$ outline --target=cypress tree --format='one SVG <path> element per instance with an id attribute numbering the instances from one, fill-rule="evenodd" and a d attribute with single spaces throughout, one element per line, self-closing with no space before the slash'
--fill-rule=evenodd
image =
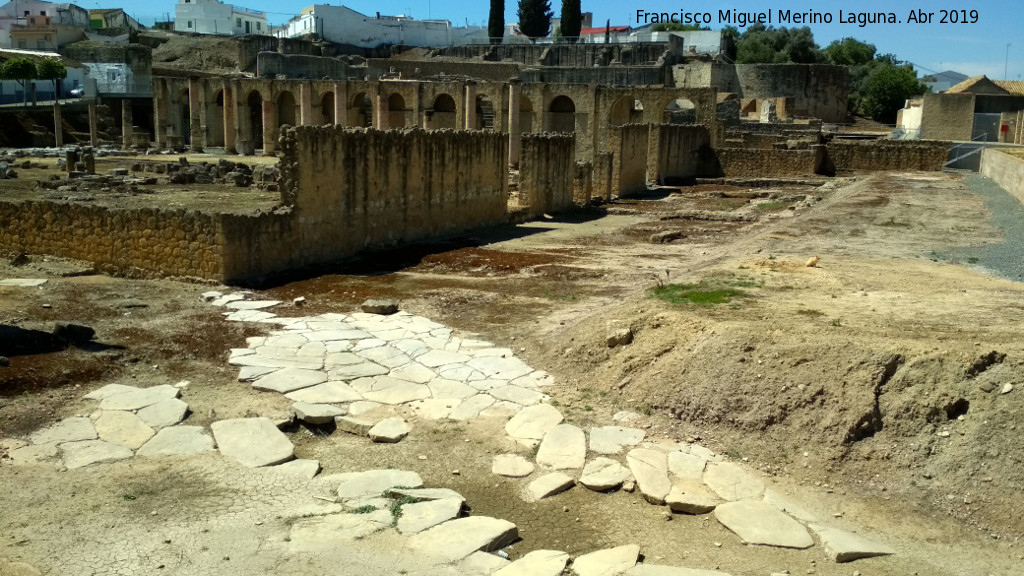
<path id="1" fill-rule="evenodd" d="M 573 43 L 577 41 L 580 34 L 582 23 L 581 4 L 580 0 L 562 0 L 561 19 L 560 25 L 561 29 L 561 34 L 568 42 Z"/>
<path id="2" fill-rule="evenodd" d="M 488 34 L 491 44 L 501 44 L 504 33 L 504 12 L 505 4 L 504 0 L 490 0 L 490 10 L 488 24 Z"/>
<path id="3" fill-rule="evenodd" d="M 549 33 L 551 26 L 551 21 L 553 14 L 549 0 L 519 0 L 517 13 L 519 21 L 520 31 L 532 40 L 546 37 Z"/>

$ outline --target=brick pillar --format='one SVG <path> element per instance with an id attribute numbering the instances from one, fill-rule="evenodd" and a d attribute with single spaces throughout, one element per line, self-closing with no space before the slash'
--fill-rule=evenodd
<path id="1" fill-rule="evenodd" d="M 165 81 L 161 79 L 154 79 L 154 138 L 157 149 L 163 150 L 166 145 L 167 108 L 166 85 Z"/>
<path id="2" fill-rule="evenodd" d="M 122 146 L 125 150 L 132 146 L 133 130 L 133 117 L 131 101 L 126 98 L 121 101 L 122 131 Z"/>
<path id="3" fill-rule="evenodd" d="M 312 111 L 312 92 L 310 82 L 306 81 L 301 83 L 299 88 L 300 110 L 299 125 L 304 126 L 310 126 L 315 124 Z"/>
<path id="4" fill-rule="evenodd" d="M 344 126 L 348 126 L 347 109 L 348 96 L 347 87 L 347 83 L 338 82 L 334 84 L 334 92 L 335 96 L 334 105 L 334 119 L 336 125 Z"/>
<path id="5" fill-rule="evenodd" d="M 273 155 L 276 149 L 276 141 L 278 129 L 277 122 L 277 112 L 274 102 L 265 99 L 262 104 L 263 138 L 263 155 L 268 156 Z"/>
<path id="6" fill-rule="evenodd" d="M 93 104 L 90 104 L 88 109 L 89 117 L 89 122 L 90 144 L 93 148 L 98 147 L 99 143 L 98 136 L 98 116 L 97 105 Z"/>
<path id="7" fill-rule="evenodd" d="M 521 142 L 520 125 L 520 109 L 521 87 L 520 82 L 514 82 L 509 84 L 509 92 L 508 115 L 509 151 L 508 162 L 509 166 L 518 167 L 520 159 Z"/>
<path id="8" fill-rule="evenodd" d="M 62 119 L 61 108 L 59 102 L 55 102 L 54 106 L 55 146 L 59 148 L 63 146 L 63 140 Z"/>
<path id="9" fill-rule="evenodd" d="M 375 99 L 374 104 L 373 121 L 372 123 L 373 127 L 379 130 L 386 130 L 388 127 L 388 114 L 389 114 L 387 98 L 379 93 L 374 96 Z"/>
<path id="10" fill-rule="evenodd" d="M 472 83 L 467 83 L 465 91 L 466 92 L 465 121 L 464 129 L 468 130 L 476 129 L 476 85 Z"/>
<path id="11" fill-rule="evenodd" d="M 226 152 L 232 153 L 236 152 L 235 141 L 235 135 L 236 131 L 235 120 L 237 112 L 237 103 L 235 99 L 235 91 L 231 82 L 225 80 L 222 87 L 223 91 L 223 118 L 224 140 L 224 147 Z"/>
<path id="12" fill-rule="evenodd" d="M 203 146 L 202 113 L 203 113 L 202 104 L 200 96 L 200 86 L 198 78 L 190 78 L 188 94 L 189 102 L 189 121 L 191 145 L 190 152 L 203 152 Z"/>

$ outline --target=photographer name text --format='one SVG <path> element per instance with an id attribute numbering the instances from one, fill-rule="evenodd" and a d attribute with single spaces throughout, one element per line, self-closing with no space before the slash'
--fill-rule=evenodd
<path id="1" fill-rule="evenodd" d="M 741 28 L 754 24 L 773 25 L 846 24 L 861 27 L 882 24 L 974 24 L 980 20 L 979 10 L 955 9 L 945 9 L 933 10 L 911 9 L 907 14 L 898 14 L 894 12 L 855 12 L 840 10 L 836 13 L 811 10 L 802 12 L 784 9 L 768 10 L 756 12 L 740 11 L 735 9 L 712 12 L 691 12 L 681 9 L 675 12 L 649 12 L 638 8 L 636 12 L 636 23 L 640 25 L 662 23 L 703 26 L 715 24 L 723 26 L 735 26 Z"/>

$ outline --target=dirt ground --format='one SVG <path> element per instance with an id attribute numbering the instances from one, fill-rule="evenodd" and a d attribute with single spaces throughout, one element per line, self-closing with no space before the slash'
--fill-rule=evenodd
<path id="1" fill-rule="evenodd" d="M 638 542 L 650 562 L 720 569 L 736 576 L 782 573 L 838 575 L 1011 575 L 1024 566 L 1024 449 L 1018 428 L 1024 403 L 1023 285 L 990 275 L 983 259 L 941 256 L 1006 241 L 990 221 L 984 200 L 959 173 L 877 173 L 807 185 L 752 188 L 725 184 L 666 189 L 568 217 L 487 230 L 472 236 L 396 250 L 323 270 L 323 275 L 266 288 L 259 295 L 288 301 L 302 295 L 309 301 L 302 314 L 351 310 L 369 296 L 396 297 L 405 309 L 513 349 L 531 365 L 555 374 L 558 384 L 547 391 L 569 421 L 580 426 L 609 423 L 616 410 L 636 410 L 651 438 L 693 439 L 764 472 L 778 491 L 794 496 L 823 517 L 885 535 L 897 555 L 836 566 L 815 548 L 805 552 L 744 545 L 709 516 L 666 515 L 634 493 L 596 494 L 580 488 L 531 505 L 518 499 L 519 483 L 490 475 L 491 456 L 509 450 L 497 421 L 418 423 L 413 435 L 398 445 L 376 445 L 339 433 L 327 436 L 301 428 L 292 433 L 299 457 L 320 459 L 326 473 L 389 467 L 415 469 L 429 485 L 462 491 L 474 512 L 516 522 L 523 540 L 509 551 L 515 557 L 540 547 L 580 553 L 612 545 Z M 47 277 L 50 282 L 34 289 L 0 287 L 0 324 L 21 336 L 48 333 L 55 321 L 76 321 L 96 328 L 96 344 L 63 350 L 18 350 L 5 340 L 11 367 L 0 368 L 0 437 L 19 437 L 60 418 L 91 411 L 81 395 L 108 382 L 145 386 L 190 380 L 184 397 L 194 411 L 187 423 L 206 425 L 219 418 L 288 413 L 286 399 L 254 392 L 226 362 L 228 350 L 265 331 L 260 325 L 229 323 L 197 296 L 211 286 L 93 276 L 85 264 L 30 254 L 28 264 L 0 264 L 0 277 Z M 193 476 L 191 464 L 134 462 L 63 472 L 43 467 L 11 467 L 0 456 L 0 482 L 6 493 L 0 524 L 0 557 L 32 562 L 48 573 L 68 573 L 76 558 L 133 545 L 152 556 L 132 557 L 133 573 L 164 573 L 191 553 L 188 573 L 256 573 L 273 565 L 256 551 L 279 503 L 243 470 L 221 463 Z M 651 289 L 672 283 L 735 291 L 730 301 L 711 306 L 653 298 Z M 236 505 L 250 512 L 235 544 L 215 528 L 201 555 L 193 551 L 218 512 Z M 634 343 L 610 349 L 605 340 L 611 325 L 631 326 Z M 218 565 L 234 545 L 251 563 Z M 118 573 L 114 561 L 95 573 Z"/>

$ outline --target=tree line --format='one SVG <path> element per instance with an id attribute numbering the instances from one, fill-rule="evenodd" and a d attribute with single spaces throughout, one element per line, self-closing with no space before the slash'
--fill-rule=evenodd
<path id="1" fill-rule="evenodd" d="M 12 80 L 18 82 L 22 86 L 24 103 L 27 104 L 28 92 L 26 83 L 36 79 L 53 81 L 55 98 L 59 92 L 58 87 L 59 82 L 65 78 L 67 74 L 66 68 L 58 61 L 51 59 L 42 59 L 37 61 L 27 58 L 13 58 L 0 65 L 0 80 Z"/>

